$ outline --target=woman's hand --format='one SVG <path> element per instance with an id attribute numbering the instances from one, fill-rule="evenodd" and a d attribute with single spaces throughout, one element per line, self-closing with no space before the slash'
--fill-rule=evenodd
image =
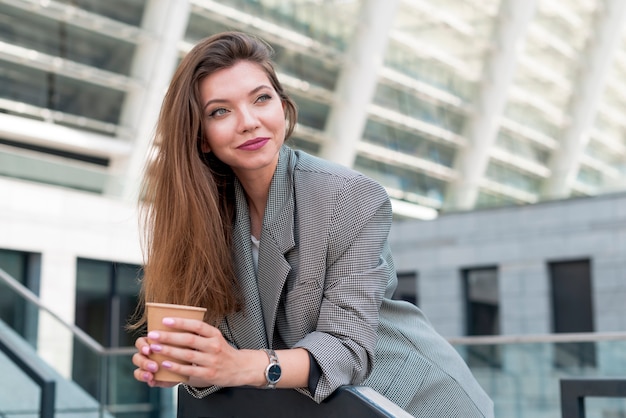
<path id="1" fill-rule="evenodd" d="M 188 384 L 195 387 L 203 387 L 214 385 L 225 387 L 246 385 L 261 386 L 265 384 L 264 367 L 268 362 L 266 354 L 259 350 L 238 350 L 229 344 L 218 329 L 202 321 L 182 318 L 165 318 L 162 323 L 173 331 L 151 331 L 147 337 L 138 338 L 135 345 L 138 351 L 133 357 L 133 363 L 139 368 L 134 371 L 134 376 L 137 380 L 147 382 L 149 386 L 164 387 L 172 387 L 175 383 L 156 381 L 154 375 L 160 366 L 148 358 L 151 353 L 160 353 L 173 359 L 173 361 L 163 361 L 161 366 L 175 373 L 190 377 Z"/>
<path id="2" fill-rule="evenodd" d="M 136 340 L 135 345 L 138 351 L 138 352 L 133 355 L 132 360 L 133 364 L 138 367 L 134 372 L 134 376 L 136 380 L 145 382 L 152 387 L 161 387 L 165 388 L 174 386 L 177 383 L 173 382 L 156 381 L 154 374 L 159 370 L 159 365 L 154 361 L 149 358 L 151 352 L 149 343 L 146 337 L 141 337 Z"/>

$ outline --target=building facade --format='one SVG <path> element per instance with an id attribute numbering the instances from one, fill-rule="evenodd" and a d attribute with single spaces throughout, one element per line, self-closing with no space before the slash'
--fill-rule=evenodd
<path id="1" fill-rule="evenodd" d="M 434 4 L 423 0 L 363 1 L 205 0 L 56 1 L 8 0 L 0 1 L 0 55 L 2 86 L 0 92 L 0 175 L 82 190 L 128 201 L 134 199 L 163 93 L 180 58 L 200 39 L 225 29 L 245 30 L 261 36 L 274 45 L 279 76 L 300 108 L 300 119 L 292 145 L 361 170 L 380 181 L 388 190 L 398 217 L 434 218 L 440 210 L 461 210 L 498 205 L 526 204 L 554 198 L 588 195 L 625 189 L 626 127 L 624 112 L 626 105 L 626 7 L 621 0 L 487 0 L 451 0 Z"/>
<path id="2" fill-rule="evenodd" d="M 392 227 L 391 244 L 400 278 L 410 278 L 417 292 L 413 296 L 443 334 L 449 336 L 472 335 L 513 335 L 588 332 L 626 332 L 626 232 L 626 193 L 546 202 L 527 206 L 489 209 L 448 214 L 431 221 L 399 221 Z"/>

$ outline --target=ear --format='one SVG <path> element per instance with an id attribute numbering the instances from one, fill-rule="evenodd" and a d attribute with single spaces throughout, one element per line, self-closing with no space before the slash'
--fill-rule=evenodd
<path id="1" fill-rule="evenodd" d="M 211 152 L 211 149 L 209 145 L 207 140 L 204 138 L 202 138 L 200 143 L 201 151 L 206 154 Z"/>

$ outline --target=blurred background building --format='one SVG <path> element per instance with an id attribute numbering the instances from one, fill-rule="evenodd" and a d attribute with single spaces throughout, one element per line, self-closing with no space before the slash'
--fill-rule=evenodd
<path id="1" fill-rule="evenodd" d="M 290 145 L 359 170 L 384 184 L 392 200 L 395 222 L 391 238 L 401 277 L 398 296 L 419 303 L 445 336 L 604 331 L 626 331 L 623 303 L 605 303 L 610 294 L 626 296 L 626 237 L 623 193 L 626 189 L 626 2 L 619 0 L 0 0 L 0 268 L 33 292 L 56 319 L 43 315 L 24 315 L 25 306 L 10 292 L 0 291 L 0 318 L 37 347 L 39 356 L 95 394 L 100 376 L 88 378 L 91 361 L 72 335 L 53 332 L 55 322 L 74 324 L 106 349 L 132 345 L 133 338 L 122 329 L 136 302 L 137 280 L 142 262 L 136 207 L 139 185 L 161 100 L 177 64 L 195 42 L 216 32 L 233 29 L 256 33 L 275 47 L 278 76 L 298 105 L 301 117 Z M 576 296 L 589 291 L 582 326 L 556 325 L 554 311 L 554 277 L 570 276 L 567 267 L 576 270 Z M 130 364 L 117 370 L 128 380 L 117 388 L 132 387 Z M 142 391 L 142 402 L 164 402 Z M 604 299 L 593 292 L 601 286 Z M 489 390 L 503 387 L 491 381 Z"/>

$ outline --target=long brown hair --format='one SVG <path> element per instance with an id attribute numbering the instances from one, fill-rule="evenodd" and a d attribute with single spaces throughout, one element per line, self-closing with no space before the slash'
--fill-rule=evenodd
<path id="1" fill-rule="evenodd" d="M 143 182 L 142 220 L 144 225 L 143 245 L 145 261 L 139 309 L 146 302 L 173 303 L 207 307 L 206 321 L 216 323 L 224 316 L 240 308 L 241 301 L 237 300 L 236 284 L 231 249 L 231 230 L 234 213 L 233 189 L 234 173 L 212 155 L 203 155 L 200 144 L 204 141 L 203 114 L 199 85 L 204 78 L 221 69 L 228 68 L 241 61 L 251 61 L 261 67 L 283 102 L 287 124 L 285 138 L 289 138 L 295 126 L 298 113 L 295 104 L 285 93 L 276 75 L 272 61 L 273 49 L 263 41 L 251 35 L 239 32 L 226 32 L 214 35 L 199 42 L 182 60 L 173 77 L 162 104 L 155 135 L 155 157 L 147 166 Z M 146 323 L 145 312 L 130 329 L 137 329 Z"/>

